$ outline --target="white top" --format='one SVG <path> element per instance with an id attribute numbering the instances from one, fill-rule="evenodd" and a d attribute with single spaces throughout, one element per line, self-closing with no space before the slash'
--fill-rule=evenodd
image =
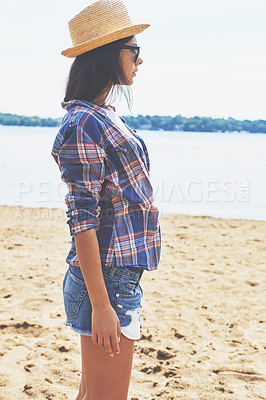
<path id="1" fill-rule="evenodd" d="M 126 137 L 130 137 L 133 141 L 139 145 L 142 150 L 143 148 L 141 142 L 132 134 L 121 119 L 120 117 L 113 109 L 109 108 L 107 109 L 105 109 L 105 111 L 110 119 L 114 122 L 114 124 L 118 126 L 125 135 Z"/>

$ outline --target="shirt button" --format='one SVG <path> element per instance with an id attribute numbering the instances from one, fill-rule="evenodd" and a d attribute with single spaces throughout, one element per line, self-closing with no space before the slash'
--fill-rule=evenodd
<path id="1" fill-rule="evenodd" d="M 117 292 L 116 297 L 119 297 L 119 293 L 118 294 Z"/>

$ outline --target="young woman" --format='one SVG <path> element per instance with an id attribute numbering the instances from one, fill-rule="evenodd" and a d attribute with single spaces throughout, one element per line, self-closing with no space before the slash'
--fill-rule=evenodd
<path id="1" fill-rule="evenodd" d="M 82 376 L 80 387 L 76 400 L 126 400 L 131 372 L 134 342 L 140 338 L 140 315 L 142 292 L 140 281 L 143 271 L 156 269 L 159 261 L 161 241 L 157 209 L 154 204 L 153 195 L 149 174 L 149 159 L 147 149 L 143 140 L 123 122 L 109 103 L 117 90 L 131 87 L 139 67 L 143 62 L 139 55 L 136 35 L 150 25 L 133 25 L 124 4 L 119 0 L 100 0 L 83 10 L 68 23 L 74 46 L 62 52 L 65 56 L 76 57 L 71 67 L 63 106 L 67 111 L 55 140 L 52 153 L 60 168 L 62 180 L 66 183 L 68 190 L 66 198 L 68 221 L 73 244 L 67 257 L 68 269 L 63 280 L 63 293 L 67 325 L 80 335 L 81 344 Z"/>

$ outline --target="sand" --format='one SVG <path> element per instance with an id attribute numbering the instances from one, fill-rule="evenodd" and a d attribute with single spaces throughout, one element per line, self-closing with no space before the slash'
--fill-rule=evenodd
<path id="1" fill-rule="evenodd" d="M 266 399 L 266 331 L 265 298 L 266 222 L 259 221 L 168 215 L 160 218 L 163 242 L 161 262 L 158 271 L 143 273 L 142 284 L 144 292 L 142 316 L 142 339 L 135 343 L 134 363 L 128 400 L 176 399 L 229 400 Z M 66 268 L 65 259 L 70 243 L 65 211 L 52 209 L 30 209 L 19 207 L 0 206 L 1 273 L 1 339 L 0 400 L 48 399 L 75 400 L 81 374 L 80 361 L 79 336 L 64 325 L 65 319 L 61 287 Z"/>

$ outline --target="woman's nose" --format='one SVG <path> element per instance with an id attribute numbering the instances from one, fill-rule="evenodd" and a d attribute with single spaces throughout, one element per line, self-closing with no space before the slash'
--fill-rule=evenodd
<path id="1" fill-rule="evenodd" d="M 143 63 L 143 59 L 140 57 L 137 62 L 136 64 L 137 66 L 142 64 Z"/>

